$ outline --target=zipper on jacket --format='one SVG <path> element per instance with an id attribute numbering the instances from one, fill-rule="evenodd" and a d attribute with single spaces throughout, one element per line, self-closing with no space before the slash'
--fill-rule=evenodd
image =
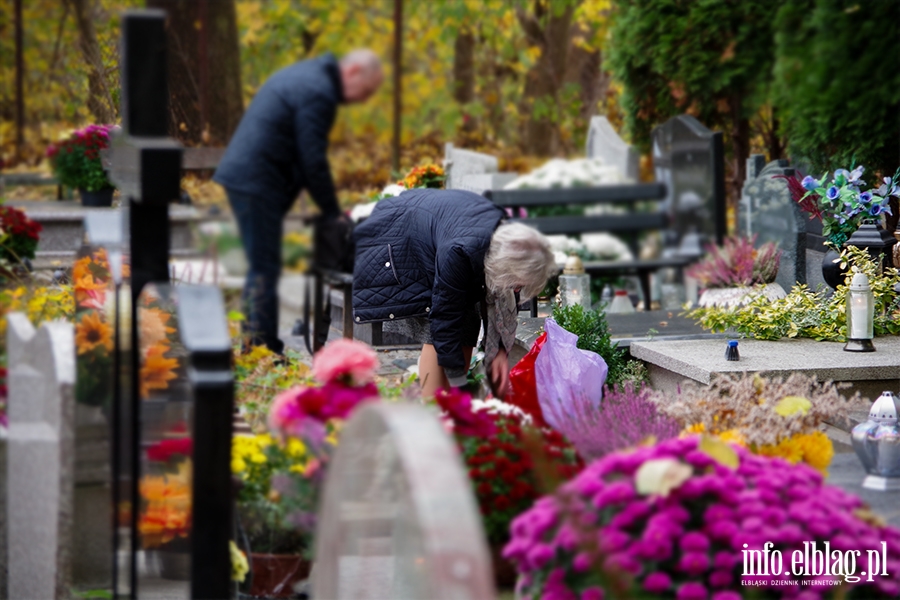
<path id="1" fill-rule="evenodd" d="M 392 253 L 392 244 L 387 244 L 388 251 L 389 255 L 390 267 L 396 280 L 398 284 L 401 284 L 395 266 L 394 259 Z"/>

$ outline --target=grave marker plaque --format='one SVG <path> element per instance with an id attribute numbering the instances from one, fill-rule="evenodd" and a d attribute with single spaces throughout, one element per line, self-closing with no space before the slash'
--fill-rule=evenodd
<path id="1" fill-rule="evenodd" d="M 722 243 L 726 233 L 726 217 L 724 171 L 724 152 L 722 132 L 712 132 L 691 115 L 680 115 L 667 121 L 652 131 L 652 151 L 656 181 L 666 184 L 668 193 L 665 203 L 665 208 L 680 239 L 689 233 L 701 233 L 708 242 Z"/>
<path id="2" fill-rule="evenodd" d="M 639 157 L 636 151 L 620 137 L 605 116 L 596 116 L 591 118 L 586 144 L 586 158 L 600 158 L 605 164 L 617 167 L 625 177 L 635 183 L 639 181 Z"/>
<path id="3" fill-rule="evenodd" d="M 489 552 L 471 486 L 453 442 L 432 412 L 411 404 L 373 403 L 358 410 L 343 430 L 335 458 L 331 463 L 319 509 L 312 598 L 342 600 L 420 600 L 490 600 L 495 597 Z"/>

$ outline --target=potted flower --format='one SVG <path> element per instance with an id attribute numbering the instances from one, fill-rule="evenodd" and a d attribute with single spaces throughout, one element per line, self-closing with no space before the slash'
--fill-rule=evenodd
<path id="1" fill-rule="evenodd" d="M 111 206 L 114 187 L 108 179 L 101 162 L 100 151 L 109 147 L 109 134 L 111 125 L 90 125 L 82 129 L 77 130 L 65 139 L 48 147 L 46 154 L 50 161 L 54 173 L 62 185 L 78 189 L 84 206 Z"/>
<path id="2" fill-rule="evenodd" d="M 513 587 L 517 574 L 512 564 L 502 557 L 502 548 L 509 540 L 509 525 L 515 517 L 529 508 L 540 495 L 540 485 L 533 454 L 536 447 L 540 447 L 546 464 L 552 471 L 551 475 L 560 480 L 567 480 L 576 474 L 583 465 L 574 448 L 559 433 L 548 428 L 540 428 L 533 425 L 530 418 L 515 406 L 495 400 L 483 402 L 473 401 L 457 390 L 439 392 L 436 399 L 440 407 L 447 411 L 459 448 L 467 469 L 483 520 L 486 536 L 491 550 L 496 584 L 500 589 Z M 476 412 L 471 413 L 467 405 L 473 406 Z"/>
<path id="3" fill-rule="evenodd" d="M 39 239 L 39 234 L 42 229 L 41 224 L 29 219 L 24 212 L 13 207 L 5 206 L 0 206 L 0 271 L 12 273 L 17 269 L 27 265 L 27 261 L 34 258 Z M 4 276 L 0 272 L 0 277 Z"/>
<path id="4" fill-rule="evenodd" d="M 309 576 L 310 566 L 311 535 L 308 529 L 300 527 L 293 510 L 299 500 L 286 497 L 286 479 L 292 473 L 305 474 L 309 469 L 310 456 L 306 448 L 299 440 L 293 439 L 283 443 L 267 433 L 254 436 L 234 436 L 232 450 L 232 472 L 240 481 L 237 503 L 238 516 L 244 538 L 248 547 L 251 578 L 246 587 L 246 593 L 256 597 L 288 597 L 293 595 L 293 585 Z"/>
<path id="5" fill-rule="evenodd" d="M 747 449 L 712 438 L 696 435 L 608 455 L 594 462 L 551 496 L 543 497 L 512 523 L 512 538 L 503 553 L 517 565 L 520 575 L 519 598 L 673 598 L 677 600 L 738 600 L 742 598 L 898 598 L 900 586 L 894 576 L 858 577 L 846 561 L 824 573 L 806 558 L 806 570 L 795 558 L 813 548 L 827 554 L 831 548 L 845 558 L 849 550 L 883 552 L 880 564 L 895 565 L 900 561 L 900 531 L 877 519 L 859 498 L 824 483 L 821 473 L 805 465 L 792 465 L 783 459 L 752 455 Z M 748 556 L 774 556 L 776 551 L 783 561 L 776 562 L 748 567 Z"/>
<path id="6" fill-rule="evenodd" d="M 792 198 L 813 218 L 821 219 L 823 234 L 830 248 L 823 258 L 822 270 L 825 281 L 834 289 L 843 282 L 843 276 L 839 265 L 835 263 L 840 249 L 862 223 L 871 220 L 880 225 L 884 214 L 892 214 L 890 203 L 891 196 L 900 198 L 900 169 L 891 177 L 884 177 L 879 187 L 863 191 L 867 184 L 861 177 L 866 169 L 861 165 L 850 171 L 838 168 L 830 178 L 826 171 L 819 180 L 807 175 L 799 183 L 796 178 L 787 178 Z"/>
<path id="7" fill-rule="evenodd" d="M 754 247 L 757 235 L 752 237 L 734 236 L 726 238 L 722 247 L 711 245 L 707 247 L 708 255 L 686 270 L 687 275 L 698 280 L 705 289 L 699 300 L 699 306 L 738 306 L 745 303 L 760 293 L 771 299 L 784 297 L 785 293 L 782 287 L 775 282 L 778 270 L 781 253 L 774 242 L 765 243 L 758 249 Z"/>
<path id="8" fill-rule="evenodd" d="M 378 390 L 374 383 L 374 373 L 379 361 L 373 350 L 361 342 L 341 339 L 327 344 L 313 359 L 312 373 L 314 382 L 289 389 L 279 394 L 271 403 L 268 421 L 272 434 L 235 438 L 232 457 L 232 470 L 242 481 L 237 503 L 249 538 L 252 581 L 248 590 L 252 596 L 285 597 L 293 595 L 295 584 L 308 576 L 318 498 L 330 458 L 336 445 L 337 422 L 347 418 L 360 403 L 378 397 Z"/>

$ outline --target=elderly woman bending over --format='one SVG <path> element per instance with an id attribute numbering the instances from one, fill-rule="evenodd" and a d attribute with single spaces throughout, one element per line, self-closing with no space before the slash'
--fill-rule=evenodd
<path id="1" fill-rule="evenodd" d="M 516 293 L 522 300 L 536 296 L 557 269 L 547 239 L 534 229 L 521 224 L 504 222 L 505 213 L 484 197 L 461 190 L 414 189 L 378 203 L 371 216 L 355 230 L 356 256 L 353 287 L 353 313 L 356 323 L 385 321 L 384 331 L 396 331 L 423 343 L 419 374 L 423 397 L 432 397 L 439 388 L 465 384 L 473 349 L 477 343 L 481 325 L 485 323 L 485 363 L 495 393 L 501 397 L 507 392 L 509 367 L 507 353 L 514 343 L 517 320 Z"/>

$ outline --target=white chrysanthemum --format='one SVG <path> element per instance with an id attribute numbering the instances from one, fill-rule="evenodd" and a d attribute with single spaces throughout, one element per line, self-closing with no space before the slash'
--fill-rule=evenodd
<path id="1" fill-rule="evenodd" d="M 355 205 L 350 212 L 350 217 L 353 222 L 358 222 L 362 219 L 369 217 L 374 209 L 377 202 L 372 202 L 368 203 Z"/>
<path id="2" fill-rule="evenodd" d="M 472 399 L 472 407 L 473 411 L 486 411 L 491 414 L 507 416 L 515 416 L 520 418 L 522 422 L 530 424 L 532 420 L 531 416 L 524 412 L 519 407 L 496 399 L 482 400 L 478 400 Z"/>

